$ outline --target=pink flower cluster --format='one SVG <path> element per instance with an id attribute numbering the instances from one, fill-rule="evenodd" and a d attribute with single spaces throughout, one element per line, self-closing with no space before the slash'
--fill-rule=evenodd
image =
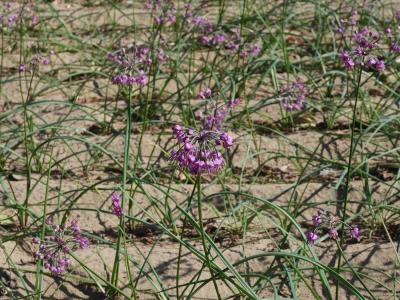
<path id="1" fill-rule="evenodd" d="M 214 46 L 229 50 L 232 52 L 236 51 L 240 51 L 239 56 L 243 59 L 251 57 L 257 57 L 261 53 L 261 49 L 258 45 L 251 43 L 245 43 L 240 36 L 240 29 L 235 29 L 230 32 L 226 32 L 222 30 L 218 30 L 217 26 L 212 23 L 206 16 L 194 16 L 191 10 L 187 10 L 185 16 L 186 21 L 194 27 L 192 28 L 196 30 L 201 34 L 199 38 L 200 44 L 204 46 Z M 192 6 L 185 6 L 188 7 Z"/>
<path id="2" fill-rule="evenodd" d="M 219 46 L 232 52 L 232 53 L 236 53 L 236 51 L 239 51 L 239 56 L 243 59 L 247 59 L 251 57 L 257 57 L 261 54 L 261 49 L 258 45 L 251 43 L 244 43 L 237 32 L 232 33 L 234 34 L 229 34 L 222 32 L 213 32 L 215 33 L 210 33 L 203 35 L 199 38 L 201 44 L 205 46 Z"/>
<path id="3" fill-rule="evenodd" d="M 46 237 L 43 241 L 36 237 L 33 238 L 33 243 L 38 245 L 38 250 L 34 252 L 34 257 L 37 259 L 44 259 L 44 267 L 54 274 L 57 275 L 64 273 L 69 268 L 71 264 L 68 254 L 79 249 L 86 249 L 89 245 L 89 239 L 81 235 L 81 231 L 76 219 L 73 220 L 65 226 L 61 226 L 53 223 L 52 219 L 48 219 L 46 224 L 50 225 L 52 232 L 51 236 Z"/>
<path id="4" fill-rule="evenodd" d="M 108 54 L 107 59 L 115 65 L 116 73 L 112 78 L 112 83 L 120 85 L 132 85 L 136 84 L 141 85 L 146 85 L 148 82 L 148 78 L 144 70 L 153 63 L 152 52 L 149 47 L 142 45 L 134 46 L 127 48 L 123 48 L 115 52 Z M 168 57 L 162 48 L 154 50 L 155 57 L 158 63 L 161 64 L 168 61 Z"/>
<path id="5" fill-rule="evenodd" d="M 205 16 L 195 16 L 191 15 L 191 16 L 187 18 L 187 21 L 192 24 L 194 28 L 195 28 L 201 32 L 206 33 L 212 33 L 214 30 L 214 26 L 212 22 Z"/>
<path id="6" fill-rule="evenodd" d="M 395 12 L 395 23 L 393 27 L 394 28 L 386 28 L 385 32 L 385 36 L 387 40 L 387 44 L 389 45 L 389 49 L 391 53 L 400 54 L 400 41 L 399 37 L 400 33 L 399 31 L 400 27 L 400 11 Z"/>
<path id="7" fill-rule="evenodd" d="M 216 108 L 213 114 L 208 114 L 204 120 L 203 119 L 204 127 L 205 128 L 210 130 L 214 128 L 218 130 L 222 128 L 223 123 L 229 111 L 240 103 L 240 98 L 236 98 L 231 100 L 226 104 Z"/>
<path id="8" fill-rule="evenodd" d="M 111 195 L 112 207 L 112 213 L 117 216 L 119 217 L 123 215 L 123 211 L 121 205 L 121 199 L 120 195 L 115 192 L 114 191 Z"/>
<path id="9" fill-rule="evenodd" d="M 233 138 L 221 129 L 229 110 L 239 104 L 240 98 L 233 99 L 218 107 L 216 101 L 213 97 L 213 93 L 210 87 L 207 86 L 197 94 L 197 98 L 205 101 L 205 107 L 206 117 L 203 117 L 203 113 L 199 114 L 196 113 L 197 117 L 200 118 L 203 123 L 200 130 L 196 130 L 191 128 L 188 129 L 178 125 L 173 126 L 173 132 L 179 143 L 179 149 L 171 152 L 171 160 L 177 163 L 183 169 L 193 174 L 199 174 L 204 173 L 213 174 L 220 170 L 225 164 L 224 158 L 217 148 L 219 145 L 226 149 L 230 148 L 233 144 Z M 208 106 L 211 106 L 211 112 L 206 110 Z"/>
<path id="10" fill-rule="evenodd" d="M 340 19 L 339 21 L 339 25 L 337 30 L 340 34 L 344 35 L 349 27 L 353 27 L 357 25 L 357 19 L 358 13 L 356 10 L 352 10 L 351 13 L 350 17 L 347 19 Z"/>
<path id="11" fill-rule="evenodd" d="M 178 150 L 173 150 L 171 154 L 171 159 L 177 163 L 179 167 L 193 174 L 198 174 L 205 173 L 212 174 L 217 172 L 224 166 L 225 162 L 223 156 L 216 148 L 217 146 L 222 145 L 223 148 L 227 149 L 233 145 L 233 139 L 227 133 L 202 129 L 199 132 L 191 128 L 187 129 L 179 125 L 175 125 L 173 128 L 173 132 L 178 140 L 180 146 Z"/>
<path id="12" fill-rule="evenodd" d="M 153 15 L 154 15 L 154 21 L 157 25 L 168 24 L 174 24 L 176 21 L 176 9 L 175 4 L 173 1 L 169 0 L 149 0 L 146 4 L 146 8 L 147 10 L 151 10 Z"/>
<path id="13" fill-rule="evenodd" d="M 143 85 L 147 84 L 149 78 L 145 75 L 143 70 L 139 70 L 138 74 L 134 75 L 120 74 L 122 75 L 116 75 L 112 77 L 112 83 L 120 85 L 131 85 L 136 84 Z"/>
<path id="14" fill-rule="evenodd" d="M 334 216 L 327 212 L 320 211 L 312 217 L 312 222 L 314 227 L 312 231 L 307 231 L 306 236 L 308 243 L 313 244 L 318 238 L 318 231 L 326 229 L 328 236 L 332 239 L 336 239 L 340 236 L 336 228 L 341 221 L 337 216 Z M 361 233 L 360 229 L 356 226 L 352 226 L 345 224 L 344 225 L 348 228 L 350 237 L 360 242 L 361 237 Z"/>
<path id="15" fill-rule="evenodd" d="M 341 51 L 339 57 L 346 69 L 353 70 L 357 65 L 367 71 L 375 71 L 379 73 L 383 72 L 386 68 L 384 59 L 374 53 L 378 48 L 378 42 L 380 38 L 379 34 L 370 30 L 369 28 L 365 27 L 358 30 L 356 28 L 351 30 L 356 32 L 350 37 L 349 44 L 351 48 Z M 353 27 L 357 25 L 357 22 L 355 18 L 357 16 L 357 12 L 353 11 L 349 20 L 345 24 L 343 20 L 342 23 Z M 339 32 L 345 37 L 346 30 L 344 26 L 341 26 Z"/>
<path id="16" fill-rule="evenodd" d="M 39 23 L 39 20 L 37 16 L 34 12 L 34 7 L 29 7 L 28 5 L 20 6 L 13 9 L 11 3 L 7 2 L 2 5 L 4 6 L 0 15 L 0 25 L 11 29 L 17 25 L 17 23 L 22 22 L 27 25 L 33 27 Z"/>
<path id="17" fill-rule="evenodd" d="M 45 65 L 49 65 L 50 63 L 50 55 L 48 56 L 44 56 L 39 54 L 35 54 L 37 55 L 34 55 L 30 62 L 29 66 L 23 63 L 18 66 L 18 71 L 20 72 L 24 72 L 28 70 L 32 71 L 32 69 L 36 68 L 40 65 L 39 64 Z M 49 53 L 52 54 L 54 54 L 54 52 Z M 30 65 L 30 69 L 29 67 Z"/>
<path id="18" fill-rule="evenodd" d="M 308 93 L 303 82 L 299 80 L 297 80 L 283 88 L 281 91 L 282 99 L 282 104 L 286 111 L 290 112 L 296 110 L 298 110 L 297 111 L 302 109 L 304 104 L 304 101 Z"/>
<path id="19" fill-rule="evenodd" d="M 207 107 L 207 103 L 210 103 L 213 110 L 204 117 L 204 113 L 200 112 L 195 115 L 203 122 L 203 128 L 207 130 L 221 130 L 224 121 L 229 111 L 240 103 L 240 98 L 236 98 L 228 101 L 227 103 L 217 107 L 217 104 L 213 97 L 212 91 L 210 87 L 207 86 L 197 94 L 197 98 L 203 100 L 207 100 L 206 105 Z"/>

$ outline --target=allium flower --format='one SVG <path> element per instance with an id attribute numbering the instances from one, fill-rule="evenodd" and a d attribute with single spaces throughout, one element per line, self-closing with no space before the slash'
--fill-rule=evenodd
<path id="1" fill-rule="evenodd" d="M 377 59 L 377 61 L 375 65 L 375 69 L 379 72 L 383 72 L 385 69 L 385 63 L 383 59 Z"/>
<path id="2" fill-rule="evenodd" d="M 176 22 L 175 11 L 176 13 L 176 8 L 174 2 L 170 0 L 149 0 L 146 4 L 146 6 L 145 6 L 147 10 L 152 10 L 152 14 L 155 15 L 154 17 L 154 21 L 157 25 L 168 24 L 166 23 L 173 24 Z"/>
<path id="3" fill-rule="evenodd" d="M 337 239 L 338 237 L 338 231 L 334 228 L 330 228 L 328 232 L 328 236 L 332 239 Z"/>
<path id="4" fill-rule="evenodd" d="M 112 208 L 112 213 L 117 216 L 119 217 L 123 215 L 123 213 L 121 205 L 121 199 L 120 195 L 115 192 L 111 194 Z"/>
<path id="5" fill-rule="evenodd" d="M 174 125 L 173 131 L 180 144 L 180 148 L 177 150 L 173 150 L 171 154 L 171 159 L 177 163 L 180 168 L 184 169 L 193 174 L 199 174 L 204 173 L 213 174 L 222 168 L 225 164 L 223 156 L 216 148 L 216 146 L 221 145 L 225 148 L 229 148 L 233 144 L 233 140 L 228 134 L 215 131 L 201 129 L 199 132 L 191 128 L 187 129 L 179 125 Z"/>
<path id="6" fill-rule="evenodd" d="M 347 51 L 342 51 L 340 54 L 340 58 L 342 62 L 348 70 L 352 70 L 353 69 L 355 65 L 354 61 Z"/>
<path id="7" fill-rule="evenodd" d="M 184 19 L 188 19 L 192 17 L 193 16 L 193 12 L 192 11 L 193 7 L 192 4 L 188 3 L 187 2 L 184 6 L 185 10 L 184 16 L 183 14 Z"/>
<path id="8" fill-rule="evenodd" d="M 7 22 L 7 26 L 8 28 L 12 28 L 16 23 L 18 19 L 18 15 L 14 14 L 15 15 L 11 15 L 8 19 Z"/>
<path id="9" fill-rule="evenodd" d="M 259 46 L 255 45 L 251 45 L 253 44 L 249 45 L 250 50 L 249 48 L 249 50 L 251 54 L 251 55 L 255 57 L 259 55 L 261 51 L 261 48 Z"/>
<path id="10" fill-rule="evenodd" d="M 171 160 L 175 162 L 181 168 L 193 174 L 197 174 L 206 173 L 211 174 L 217 172 L 224 166 L 225 162 L 223 157 L 217 147 L 222 146 L 225 150 L 233 145 L 233 138 L 228 134 L 222 130 L 222 125 L 229 110 L 239 104 L 240 98 L 233 99 L 222 105 L 218 106 L 216 101 L 213 97 L 213 92 L 208 86 L 198 93 L 198 98 L 208 101 L 204 104 L 205 108 L 205 115 L 200 111 L 196 111 L 196 117 L 201 120 L 202 124 L 199 130 L 191 128 L 186 128 L 180 125 L 173 126 L 173 132 L 179 143 L 179 149 L 171 151 Z M 207 110 L 210 106 L 212 111 Z"/>
<path id="11" fill-rule="evenodd" d="M 361 233 L 360 229 L 356 226 L 350 229 L 350 233 L 352 238 L 357 240 L 358 241 L 362 240 L 361 239 Z"/>
<path id="12" fill-rule="evenodd" d="M 213 36 L 213 43 L 217 45 L 219 45 L 223 44 L 226 40 L 226 35 L 223 33 L 218 33 Z"/>
<path id="13" fill-rule="evenodd" d="M 354 34 L 353 37 L 354 42 L 360 47 L 365 50 L 370 50 L 376 47 L 377 47 L 377 43 L 379 39 L 379 38 L 378 34 L 371 32 L 366 26 L 359 31 Z"/>
<path id="14" fill-rule="evenodd" d="M 149 48 L 142 45 L 140 46 L 135 46 L 128 48 L 123 48 L 116 52 L 108 54 L 107 59 L 116 65 L 116 74 L 112 78 L 112 83 L 120 85 L 132 85 L 136 84 L 141 85 L 146 85 L 148 82 L 148 78 L 143 69 L 152 64 L 152 60 L 150 56 L 151 52 Z M 167 59 L 164 52 L 159 49 L 157 52 L 157 56 L 160 62 L 166 61 Z"/>
<path id="15" fill-rule="evenodd" d="M 38 23 L 38 19 L 34 12 L 34 8 L 29 5 L 15 6 L 15 9 L 11 9 L 13 8 L 10 3 L 6 3 L 2 5 L 2 12 L 0 9 L 0 26 L 5 27 L 11 30 L 13 28 L 19 23 L 23 24 L 22 23 L 32 27 Z"/>
<path id="16" fill-rule="evenodd" d="M 233 41 L 229 41 L 226 46 L 226 49 L 231 50 L 238 50 L 240 46 L 240 44 L 238 43 Z"/>
<path id="17" fill-rule="evenodd" d="M 81 231 L 77 220 L 72 220 L 67 226 L 60 226 L 53 223 L 51 219 L 47 220 L 47 224 L 51 226 L 52 230 L 51 236 L 47 236 L 43 241 L 36 237 L 33 238 L 32 242 L 38 246 L 38 250 L 34 254 L 35 259 L 44 259 L 44 267 L 54 274 L 59 275 L 65 272 L 71 264 L 68 254 L 79 249 L 86 249 L 89 245 L 89 239 L 81 235 Z"/>
<path id="18" fill-rule="evenodd" d="M 303 107 L 305 98 L 308 93 L 303 82 L 299 80 L 296 81 L 282 89 L 281 93 L 282 95 L 282 103 L 284 108 L 289 112 L 296 110 L 301 110 Z"/>
<path id="19" fill-rule="evenodd" d="M 206 100 L 204 99 L 209 99 L 212 95 L 212 89 L 211 91 L 210 87 L 206 86 L 204 89 L 197 94 L 197 98 L 199 99 Z"/>
<path id="20" fill-rule="evenodd" d="M 205 36 L 201 36 L 200 39 L 200 43 L 205 46 L 210 45 L 211 45 L 213 41 L 213 37 L 208 35 L 203 35 Z"/>
<path id="21" fill-rule="evenodd" d="M 24 72 L 26 69 L 26 65 L 24 64 L 20 64 L 18 70 L 19 68 L 19 72 Z"/>
<path id="22" fill-rule="evenodd" d="M 31 26 L 34 26 L 38 24 L 39 22 L 39 21 L 38 17 L 34 14 L 33 13 L 31 20 Z"/>
<path id="23" fill-rule="evenodd" d="M 224 121 L 230 109 L 234 108 L 236 106 L 240 103 L 240 98 L 236 98 L 236 99 L 231 100 L 226 104 L 219 107 L 215 108 L 213 112 L 209 114 L 204 118 L 203 119 L 203 127 L 208 130 L 216 129 L 217 130 L 221 130 Z"/>
<path id="24" fill-rule="evenodd" d="M 164 51 L 163 49 L 159 49 L 155 52 L 157 52 L 157 58 L 158 62 L 163 63 L 167 62 L 168 60 L 168 56 Z"/>
<path id="25" fill-rule="evenodd" d="M 366 62 L 365 64 L 368 69 L 373 69 L 380 73 L 384 71 L 385 69 L 385 63 L 383 59 L 376 58 L 372 57 L 369 57 Z"/>
<path id="26" fill-rule="evenodd" d="M 319 212 L 318 214 L 313 216 L 312 218 L 313 224 L 314 226 L 318 226 L 321 225 L 322 221 L 322 218 Z"/>
<path id="27" fill-rule="evenodd" d="M 315 232 L 311 231 L 306 233 L 307 242 L 312 245 L 318 238 L 318 236 Z"/>
<path id="28" fill-rule="evenodd" d="M 390 47 L 390 51 L 394 52 L 395 53 L 400 53 L 400 47 L 399 43 L 393 42 Z"/>
<path id="29" fill-rule="evenodd" d="M 338 239 L 339 234 L 336 228 L 338 224 L 342 223 L 345 226 L 350 229 L 350 236 L 355 239 L 359 240 L 360 236 L 360 230 L 356 227 L 352 227 L 347 224 L 342 222 L 339 217 L 331 214 L 331 213 L 320 210 L 317 214 L 312 217 L 312 221 L 314 227 L 312 232 L 316 234 L 318 231 L 327 232 L 328 236 L 332 239 Z"/>
<path id="30" fill-rule="evenodd" d="M 348 25 L 349 26 L 355 26 L 357 23 L 357 19 L 356 19 L 358 14 L 356 10 L 352 10 L 351 15 L 348 19 L 340 19 L 339 22 L 338 26 L 337 31 L 338 32 L 343 35 L 346 33 Z"/>
<path id="31" fill-rule="evenodd" d="M 347 44 L 352 46 L 348 49 L 340 51 L 340 59 L 343 64 L 347 70 L 353 70 L 357 66 L 367 71 L 375 71 L 379 73 L 383 72 L 386 69 L 385 62 L 378 54 L 378 41 L 381 39 L 378 33 L 374 32 L 367 27 L 364 27 L 356 31 L 349 39 Z M 389 43 L 391 52 L 395 52 L 396 48 L 396 43 Z M 386 30 L 386 33 L 390 33 L 391 31 Z M 389 39 L 390 41 L 391 34 L 389 34 Z"/>
<path id="32" fill-rule="evenodd" d="M 203 16 L 196 16 L 192 18 L 191 17 L 191 22 L 194 26 L 196 28 L 203 32 L 207 33 L 211 33 L 214 29 L 214 27 L 212 23 L 207 17 Z"/>
<path id="33" fill-rule="evenodd" d="M 244 45 L 242 50 L 239 55 L 242 59 L 245 59 L 249 57 L 256 57 L 260 54 L 261 50 L 262 49 L 258 46 L 254 44 L 249 43 Z"/>

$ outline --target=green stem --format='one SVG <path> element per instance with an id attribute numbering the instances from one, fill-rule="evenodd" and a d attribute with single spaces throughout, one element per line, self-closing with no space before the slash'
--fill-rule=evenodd
<path id="1" fill-rule="evenodd" d="M 356 88 L 355 93 L 356 93 L 355 97 L 355 103 L 353 108 L 351 133 L 350 150 L 347 167 L 347 172 L 346 177 L 344 201 L 342 215 L 342 224 L 341 229 L 339 245 L 342 249 L 344 241 L 345 224 L 346 218 L 348 197 L 349 191 L 349 187 L 352 174 L 351 170 L 353 157 L 355 150 L 356 144 L 354 139 L 354 135 L 356 123 L 356 115 L 358 100 L 359 91 L 361 80 L 362 73 L 362 69 L 360 66 L 358 74 L 358 79 Z M 337 271 L 340 275 L 341 267 L 341 255 L 339 255 L 338 258 Z M 336 300 L 340 299 L 339 298 L 339 282 L 336 283 Z M 362 122 L 362 120 L 359 121 Z"/>
<path id="2" fill-rule="evenodd" d="M 54 148 L 52 146 L 47 177 L 45 192 L 45 196 L 44 200 L 43 209 L 42 228 L 41 229 L 40 240 L 43 241 L 45 237 L 46 225 L 46 219 L 48 202 L 49 182 L 51 175 L 51 162 L 53 158 L 53 152 Z M 35 293 L 38 297 L 36 299 L 40 300 L 41 298 L 42 293 L 43 273 L 43 261 L 42 259 L 37 261 L 36 276 Z"/>
<path id="3" fill-rule="evenodd" d="M 176 286 L 176 296 L 178 300 L 181 299 L 179 293 L 179 286 L 180 272 L 180 268 L 182 252 L 182 243 L 179 243 L 178 257 L 177 264 Z M 190 197 L 188 201 L 187 211 L 190 211 L 192 200 L 194 196 L 196 189 L 197 184 L 196 183 L 193 187 Z M 187 220 L 187 216 L 186 215 L 183 221 L 181 234 L 182 238 L 183 238 L 186 227 Z"/>
<path id="4" fill-rule="evenodd" d="M 126 188 L 127 176 L 129 165 L 129 152 L 130 146 L 131 124 L 131 119 L 132 115 L 131 108 L 132 88 L 133 87 L 129 86 L 128 104 L 127 111 L 127 122 L 125 136 L 124 158 L 123 171 L 122 193 L 121 206 L 124 211 L 124 205 L 126 197 Z M 125 225 L 125 219 L 124 214 L 122 214 L 119 221 L 118 236 L 115 257 L 114 262 L 111 279 L 111 284 L 118 288 L 119 263 L 120 254 L 121 248 L 121 240 L 123 240 L 124 245 L 126 249 L 126 240 L 124 232 Z"/>
<path id="5" fill-rule="evenodd" d="M 205 233 L 203 224 L 202 209 L 201 185 L 201 175 L 198 175 L 196 179 L 197 190 L 198 210 L 198 215 L 199 221 L 200 231 L 202 242 L 202 244 L 205 256 L 205 260 L 206 264 L 209 269 L 211 278 L 212 278 L 213 283 L 218 299 L 222 299 L 221 298 L 214 274 L 210 261 L 207 247 L 205 239 Z"/>

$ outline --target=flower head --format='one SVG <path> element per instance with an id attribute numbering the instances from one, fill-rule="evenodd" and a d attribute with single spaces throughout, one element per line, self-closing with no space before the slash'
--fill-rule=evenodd
<path id="1" fill-rule="evenodd" d="M 119 217 L 123 215 L 123 213 L 121 205 L 121 199 L 120 195 L 115 192 L 113 192 L 111 196 L 112 206 L 112 213 L 117 216 Z"/>
<path id="2" fill-rule="evenodd" d="M 321 225 L 322 221 L 322 218 L 320 213 L 317 214 L 312 217 L 313 224 L 314 226 L 318 226 Z"/>
<path id="3" fill-rule="evenodd" d="M 306 233 L 307 242 L 310 244 L 314 244 L 314 242 L 318 239 L 318 235 L 314 232 L 312 231 L 310 231 Z"/>
<path id="4" fill-rule="evenodd" d="M 303 108 L 304 102 L 305 99 L 308 93 L 303 82 L 299 80 L 295 81 L 291 84 L 285 87 L 281 92 L 283 96 L 282 97 L 282 102 L 283 106 L 288 112 L 296 110 L 300 110 Z"/>
<path id="5" fill-rule="evenodd" d="M 187 129 L 179 125 L 174 125 L 173 131 L 180 144 L 179 150 L 173 150 L 171 154 L 171 159 L 177 163 L 182 168 L 193 174 L 209 173 L 210 174 L 215 173 L 223 167 L 225 163 L 224 159 L 221 153 L 217 150 L 217 146 L 222 144 L 224 148 L 228 148 L 233 145 L 233 140 L 227 133 L 223 133 L 216 131 L 201 129 L 199 132 L 191 128 Z"/>
<path id="6" fill-rule="evenodd" d="M 338 231 L 334 228 L 330 228 L 328 232 L 328 236 L 332 239 L 337 239 L 338 237 Z"/>
<path id="7" fill-rule="evenodd" d="M 51 219 L 47 219 L 47 223 L 52 229 L 51 235 L 46 237 L 43 241 L 36 237 L 32 239 L 33 244 L 38 245 L 38 250 L 34 254 L 35 259 L 44 259 L 44 267 L 54 274 L 59 275 L 65 272 L 71 264 L 68 254 L 79 249 L 85 249 L 90 245 L 89 239 L 81 235 L 81 231 L 77 220 L 73 220 L 65 226 L 61 226 L 53 223 Z"/>
<path id="8" fill-rule="evenodd" d="M 356 226 L 350 229 L 350 234 L 352 238 L 357 240 L 358 241 L 362 240 L 361 239 L 361 233 L 360 229 Z"/>
<path id="9" fill-rule="evenodd" d="M 210 87 L 206 86 L 203 90 L 198 93 L 197 98 L 200 99 L 204 100 L 207 99 L 211 98 L 212 94 L 212 91 Z"/>
<path id="10" fill-rule="evenodd" d="M 342 51 L 340 54 L 340 58 L 343 64 L 345 65 L 346 69 L 351 70 L 354 68 L 355 64 L 354 60 L 353 59 L 347 51 Z"/>
<path id="11" fill-rule="evenodd" d="M 115 74 L 112 78 L 112 83 L 120 85 L 132 85 L 136 84 L 141 85 L 146 85 L 148 82 L 148 78 L 144 70 L 153 62 L 150 49 L 143 45 L 138 46 L 134 46 L 127 48 L 123 48 L 115 52 L 108 54 L 107 59 L 114 64 L 115 68 Z M 167 62 L 168 58 L 164 51 L 161 49 L 156 49 L 156 56 L 159 63 Z"/>

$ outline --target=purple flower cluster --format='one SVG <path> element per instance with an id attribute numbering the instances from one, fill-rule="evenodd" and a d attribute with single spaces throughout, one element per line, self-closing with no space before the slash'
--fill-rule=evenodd
<path id="1" fill-rule="evenodd" d="M 112 207 L 112 213 L 117 216 L 119 217 L 123 215 L 123 211 L 121 205 L 121 199 L 120 195 L 115 192 L 114 191 L 111 195 Z"/>
<path id="2" fill-rule="evenodd" d="M 148 80 L 148 78 L 144 72 L 143 70 L 139 70 L 138 74 L 134 75 L 120 74 L 122 75 L 116 75 L 112 77 L 112 83 L 119 85 L 131 85 L 136 84 L 143 85 L 147 84 Z"/>
<path id="3" fill-rule="evenodd" d="M 2 12 L 0 14 L 0 25 L 9 29 L 11 29 L 17 25 L 17 23 L 22 22 L 29 26 L 33 27 L 39 23 L 39 19 L 34 12 L 34 7 L 30 7 L 26 5 L 13 8 L 12 4 L 7 2 L 3 4 Z"/>
<path id="4" fill-rule="evenodd" d="M 198 174 L 205 173 L 212 174 L 217 172 L 224 166 L 225 162 L 223 156 L 215 147 L 221 145 L 226 149 L 233 145 L 233 138 L 224 132 L 201 129 L 199 132 L 191 128 L 188 129 L 176 124 L 173 128 L 173 132 L 178 140 L 180 145 L 178 150 L 173 150 L 171 154 L 171 159 L 177 163 L 179 167 L 193 174 Z"/>
<path id="5" fill-rule="evenodd" d="M 322 231 L 326 230 L 328 236 L 332 239 L 336 239 L 340 236 L 336 228 L 341 221 L 337 216 L 334 216 L 327 212 L 320 211 L 312 217 L 312 221 L 314 228 L 306 233 L 306 237 L 309 244 L 313 244 L 318 238 L 318 231 Z M 348 228 L 350 237 L 360 242 L 361 237 L 361 233 L 360 229 L 356 226 L 351 226 L 344 223 L 344 225 Z"/>
<path id="6" fill-rule="evenodd" d="M 375 71 L 379 73 L 383 72 L 386 67 L 384 59 L 375 53 L 378 49 L 378 42 L 380 38 L 379 34 L 370 30 L 369 28 L 365 27 L 358 29 L 353 27 L 357 25 L 356 17 L 358 12 L 354 11 L 348 21 L 341 20 L 341 24 L 339 27 L 339 31 L 343 36 L 343 38 L 347 38 L 346 34 L 347 30 L 345 26 L 351 26 L 352 28 L 351 32 L 356 32 L 351 36 L 347 36 L 350 40 L 347 44 L 349 45 L 349 49 L 344 49 L 341 51 L 339 56 L 341 61 L 347 70 L 353 70 L 357 65 L 367 71 Z M 393 45 L 393 49 L 396 49 L 396 45 Z"/>
<path id="7" fill-rule="evenodd" d="M 154 21 L 157 25 L 168 24 L 174 24 L 176 21 L 176 8 L 174 2 L 170 0 L 149 0 L 146 4 L 146 9 L 152 11 Z"/>
<path id="8" fill-rule="evenodd" d="M 127 48 L 123 48 L 113 53 L 109 53 L 107 57 L 109 61 L 113 63 L 116 67 L 116 74 L 112 78 L 112 83 L 120 85 L 135 85 L 133 84 L 143 85 L 147 84 L 148 78 L 145 73 L 144 69 L 152 64 L 151 52 L 149 48 L 142 45 L 140 46 L 134 46 Z"/>
<path id="9" fill-rule="evenodd" d="M 395 23 L 393 27 L 394 28 L 386 28 L 385 32 L 385 36 L 387 44 L 389 45 L 389 49 L 391 53 L 398 54 L 400 54 L 400 41 L 399 37 L 400 33 L 399 31 L 400 27 L 400 11 L 395 12 Z"/>
<path id="10" fill-rule="evenodd" d="M 214 128 L 218 130 L 221 130 L 224 121 L 229 111 L 240 103 L 240 98 L 236 98 L 229 101 L 228 102 L 228 103 L 216 108 L 212 114 L 208 114 L 203 120 L 204 126 L 204 128 L 211 130 Z"/>
<path id="11" fill-rule="evenodd" d="M 89 239 L 81 235 L 81 231 L 76 219 L 73 220 L 65 226 L 61 226 L 53 223 L 52 219 L 48 219 L 46 224 L 50 225 L 52 232 L 51 236 L 46 237 L 43 241 L 36 237 L 34 237 L 32 242 L 38 246 L 38 250 L 34 252 L 34 257 L 37 259 L 44 259 L 44 267 L 52 273 L 56 275 L 62 274 L 70 267 L 71 263 L 70 259 L 68 258 L 68 254 L 79 249 L 86 249 L 89 245 Z"/>
<path id="12" fill-rule="evenodd" d="M 252 57 L 257 57 L 261 53 L 261 49 L 258 45 L 251 43 L 245 43 L 240 36 L 240 29 L 234 29 L 230 32 L 226 32 L 222 30 L 218 30 L 217 26 L 210 21 L 207 17 L 202 15 L 198 16 L 194 16 L 188 9 L 185 14 L 185 19 L 188 23 L 192 25 L 192 28 L 200 33 L 200 37 L 198 39 L 201 45 L 206 46 L 213 46 L 228 50 L 232 53 L 239 51 L 239 55 L 242 59 L 246 59 Z"/>
<path id="13" fill-rule="evenodd" d="M 203 112 L 199 112 L 196 114 L 197 118 L 201 120 L 203 124 L 203 129 L 210 130 L 216 130 L 220 131 L 222 127 L 224 121 L 229 111 L 240 103 L 240 98 L 236 98 L 229 101 L 225 104 L 221 105 L 218 107 L 216 102 L 213 98 L 213 94 L 210 87 L 207 86 L 197 94 L 197 99 L 206 100 L 208 101 L 205 104 L 211 103 L 212 111 L 208 113 L 205 118 Z"/>
<path id="14" fill-rule="evenodd" d="M 238 50 L 240 58 L 244 59 L 248 59 L 252 57 L 257 57 L 261 54 L 261 49 L 258 45 L 251 43 L 244 43 L 237 33 L 232 34 L 228 34 L 223 32 L 218 32 L 214 33 L 211 33 L 201 36 L 199 40 L 202 45 L 207 46 L 219 46 L 224 49 L 231 51 L 228 53 L 236 53 Z"/>
<path id="15" fill-rule="evenodd" d="M 288 85 L 281 90 L 282 100 L 282 104 L 286 111 L 290 112 L 296 110 L 298 110 L 297 111 L 302 109 L 304 105 L 304 101 L 308 93 L 303 82 L 299 80 L 297 80 L 292 83 Z"/>
<path id="16" fill-rule="evenodd" d="M 212 91 L 210 87 L 207 86 L 197 94 L 197 98 L 200 99 L 204 100 L 209 99 L 210 99 L 212 95 Z"/>
<path id="17" fill-rule="evenodd" d="M 24 63 L 20 64 L 18 67 L 18 71 L 20 72 L 24 72 L 28 70 L 31 70 L 38 67 L 40 64 L 45 65 L 49 65 L 50 63 L 50 55 L 48 56 L 44 56 L 39 54 L 35 54 L 37 55 L 34 55 L 30 62 L 29 66 L 30 68 Z M 53 54 L 54 52 L 50 53 Z"/>
<path id="18" fill-rule="evenodd" d="M 358 22 L 357 21 L 358 12 L 356 10 L 352 10 L 349 18 L 347 19 L 340 19 L 339 21 L 339 25 L 337 30 L 340 34 L 344 35 L 348 29 L 350 26 L 350 28 L 356 26 Z"/>
<path id="19" fill-rule="evenodd" d="M 153 63 L 152 52 L 149 47 L 143 45 L 133 46 L 128 48 L 124 48 L 112 53 L 108 53 L 107 59 L 115 65 L 116 73 L 112 78 L 112 83 L 120 85 L 132 85 L 136 84 L 141 85 L 146 85 L 148 82 L 148 77 L 145 72 L 145 69 L 149 67 Z M 168 61 L 168 56 L 163 49 L 159 48 L 154 50 L 154 57 L 159 65 Z"/>
<path id="20" fill-rule="evenodd" d="M 189 18 L 189 15 L 186 19 L 189 23 L 193 25 L 193 27 L 203 33 L 212 33 L 214 30 L 214 26 L 212 22 L 205 16 L 195 16 L 191 15 Z"/>
<path id="21" fill-rule="evenodd" d="M 233 99 L 222 105 L 218 106 L 216 101 L 213 97 L 213 91 L 207 86 L 197 94 L 197 99 L 204 100 L 206 117 L 202 113 L 196 114 L 202 122 L 201 130 L 196 130 L 192 128 L 185 128 L 179 125 L 173 126 L 173 132 L 179 143 L 179 149 L 171 152 L 171 160 L 177 163 L 183 169 L 193 174 L 197 174 L 206 173 L 210 174 L 215 173 L 223 167 L 225 163 L 224 158 L 217 148 L 219 145 L 226 149 L 233 145 L 233 138 L 221 129 L 229 110 L 241 103 L 239 98 Z M 211 112 L 207 110 L 207 106 L 211 106 Z"/>

